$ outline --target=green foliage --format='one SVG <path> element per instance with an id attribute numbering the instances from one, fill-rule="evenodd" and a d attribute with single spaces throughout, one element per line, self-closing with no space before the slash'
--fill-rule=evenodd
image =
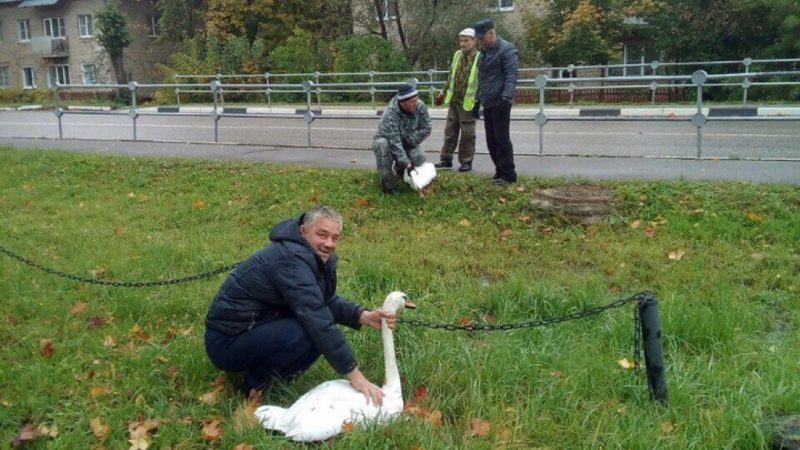
<path id="1" fill-rule="evenodd" d="M 159 24 L 164 36 L 169 39 L 179 41 L 184 38 L 193 38 L 200 24 L 197 19 L 203 17 L 205 13 L 206 0 L 159 0 L 155 5 L 159 13 Z"/>
<path id="2" fill-rule="evenodd" d="M 125 49 L 131 44 L 132 40 L 126 17 L 120 12 L 117 0 L 112 0 L 105 3 L 104 7 L 94 12 L 94 21 L 96 29 L 96 39 L 100 44 L 108 53 L 111 58 L 120 57 Z"/>
<path id="3" fill-rule="evenodd" d="M 656 406 L 648 397 L 645 379 L 620 368 L 617 361 L 631 356 L 631 308 L 613 310 L 594 317 L 547 327 L 503 333 L 464 333 L 397 325 L 396 343 L 404 393 L 423 412 L 440 412 L 442 419 L 437 425 L 423 414 L 409 413 L 389 426 L 359 428 L 313 448 L 351 449 L 538 448 L 768 448 L 774 411 L 800 411 L 800 284 L 797 252 L 800 247 L 800 192 L 796 187 L 746 183 L 613 181 L 602 184 L 615 190 L 615 222 L 584 227 L 532 212 L 528 203 L 534 190 L 561 185 L 563 180 L 523 177 L 511 188 L 490 187 L 485 177 L 443 173 L 424 202 L 410 192 L 394 197 L 379 195 L 375 170 L 331 169 L 257 163 L 107 156 L 0 148 L 0 244 L 46 265 L 85 276 L 127 280 L 164 279 L 197 273 L 239 261 L 265 244 L 271 226 L 320 202 L 335 206 L 346 219 L 341 241 L 338 294 L 376 308 L 389 290 L 404 289 L 420 307 L 406 317 L 446 322 L 507 323 L 571 313 L 652 287 L 659 296 L 670 401 Z M 129 289 L 77 283 L 38 271 L 0 254 L 0 364 L 4 369 L 0 397 L 0 439 L 6 444 L 28 423 L 58 426 L 57 438 L 39 437 L 30 448 L 129 448 L 129 423 L 148 419 L 159 423 L 149 435 L 150 448 L 232 448 L 244 442 L 259 448 L 293 449 L 299 447 L 247 420 L 248 403 L 235 392 L 234 376 L 213 382 L 220 374 L 203 351 L 204 315 L 224 276 L 163 288 Z M 287 406 L 311 387 L 337 376 L 323 358 L 297 380 L 274 384 L 262 402 Z M 345 330 L 364 373 L 375 382 L 383 378 L 382 349 L 378 332 Z M 204 441 L 201 429 L 216 418 L 225 432 L 217 443 Z M 489 421 L 492 429 L 483 437 L 469 432 L 472 417 Z M 93 433 L 89 421 L 99 417 L 110 428 L 105 439 Z M 52 343 L 53 354 L 42 352 L 46 339 Z M 678 261 L 667 256 L 679 250 L 686 252 Z"/>
<path id="4" fill-rule="evenodd" d="M 323 65 L 326 59 L 320 57 L 320 49 L 316 43 L 318 43 L 310 32 L 303 30 L 299 28 L 295 28 L 284 44 L 272 50 L 269 57 L 270 65 L 270 71 L 276 73 L 310 73 L 318 70 L 324 72 L 328 68 Z"/>
<path id="5" fill-rule="evenodd" d="M 402 71 L 410 70 L 410 65 L 398 48 L 389 41 L 373 35 L 366 36 L 355 36 L 344 39 L 339 42 L 333 68 L 335 72 L 365 72 L 370 70 L 383 72 Z"/>

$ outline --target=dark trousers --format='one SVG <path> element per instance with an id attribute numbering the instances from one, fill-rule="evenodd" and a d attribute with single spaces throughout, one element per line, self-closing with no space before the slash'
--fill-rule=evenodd
<path id="1" fill-rule="evenodd" d="M 476 129 L 476 121 L 471 111 L 465 111 L 460 101 L 458 104 L 452 102 L 449 108 L 444 133 L 444 142 L 440 156 L 440 161 L 452 161 L 454 153 L 458 145 L 458 159 L 460 163 L 472 163 L 475 151 Z"/>
<path id="2" fill-rule="evenodd" d="M 484 109 L 484 122 L 488 151 L 496 169 L 494 178 L 501 178 L 510 182 L 515 182 L 517 178 L 513 156 L 513 145 L 510 138 L 510 120 L 511 104 L 503 104 Z"/>
<path id="3" fill-rule="evenodd" d="M 231 336 L 212 329 L 206 329 L 205 344 L 207 353 L 213 364 L 221 370 L 233 372 L 246 372 L 244 383 L 245 390 L 266 388 L 272 378 L 289 378 L 306 370 L 319 358 L 320 354 L 301 325 L 294 318 L 285 318 L 261 324 L 237 336 Z"/>

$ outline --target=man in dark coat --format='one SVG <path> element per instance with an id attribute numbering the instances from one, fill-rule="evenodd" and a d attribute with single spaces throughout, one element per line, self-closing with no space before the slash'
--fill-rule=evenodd
<path id="1" fill-rule="evenodd" d="M 510 137 L 510 114 L 518 77 L 518 52 L 515 46 L 497 35 L 494 22 L 490 19 L 484 19 L 473 25 L 478 45 L 481 50 L 481 57 L 478 63 L 479 83 L 477 98 L 484 108 L 484 123 L 488 150 L 496 169 L 492 182 L 497 185 L 504 186 L 517 180 L 513 155 L 513 147 Z M 474 113 L 478 113 L 477 104 Z"/>
<path id="2" fill-rule="evenodd" d="M 386 319 L 391 328 L 395 325 L 395 315 L 382 311 L 370 311 L 336 294 L 336 249 L 342 226 L 341 216 L 331 207 L 319 205 L 297 218 L 287 220 L 276 225 L 269 236 L 272 243 L 253 254 L 230 273 L 212 302 L 206 318 L 205 344 L 207 353 L 215 366 L 225 371 L 246 372 L 242 390 L 264 389 L 272 379 L 291 377 L 307 369 L 322 355 L 338 373 L 347 377 L 353 387 L 380 405 L 383 394 L 379 387 L 370 382 L 360 371 L 352 349 L 345 336 L 336 324 L 342 324 L 358 330 L 362 324 L 380 330 L 382 317 Z"/>

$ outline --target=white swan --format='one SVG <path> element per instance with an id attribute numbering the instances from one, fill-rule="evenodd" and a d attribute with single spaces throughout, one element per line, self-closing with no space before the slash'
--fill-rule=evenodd
<path id="1" fill-rule="evenodd" d="M 302 396 L 289 408 L 267 405 L 259 407 L 254 413 L 265 429 L 280 431 L 287 437 L 295 441 L 316 441 L 328 439 L 340 433 L 347 427 L 360 422 L 387 422 L 401 413 L 403 409 L 403 403 L 400 379 L 397 365 L 392 331 L 383 319 L 382 324 L 382 337 L 384 352 L 386 382 L 382 388 L 384 394 L 382 407 L 377 407 L 360 392 L 354 389 L 348 380 L 340 379 L 324 382 Z M 394 313 L 405 307 L 411 308 L 415 307 L 403 292 L 395 291 L 387 295 L 382 309 Z"/>
<path id="2" fill-rule="evenodd" d="M 421 192 L 434 180 L 437 174 L 434 164 L 428 162 L 416 167 L 413 171 L 405 170 L 403 175 L 404 181 L 410 185 L 414 189 Z"/>

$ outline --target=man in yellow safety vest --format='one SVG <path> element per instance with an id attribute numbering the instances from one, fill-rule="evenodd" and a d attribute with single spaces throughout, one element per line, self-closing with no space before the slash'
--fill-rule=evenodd
<path id="1" fill-rule="evenodd" d="M 453 167 L 453 155 L 458 143 L 458 158 L 460 163 L 459 172 L 466 172 L 471 170 L 475 151 L 476 129 L 476 118 L 473 112 L 476 102 L 476 94 L 478 86 L 478 62 L 480 54 L 476 49 L 475 31 L 471 28 L 466 28 L 459 33 L 459 40 L 460 50 L 456 51 L 452 60 L 450 73 L 442 91 L 437 96 L 434 102 L 438 105 L 444 104 L 449 106 L 445 130 L 444 144 L 441 150 L 440 161 L 434 165 L 441 169 L 448 169 Z"/>

